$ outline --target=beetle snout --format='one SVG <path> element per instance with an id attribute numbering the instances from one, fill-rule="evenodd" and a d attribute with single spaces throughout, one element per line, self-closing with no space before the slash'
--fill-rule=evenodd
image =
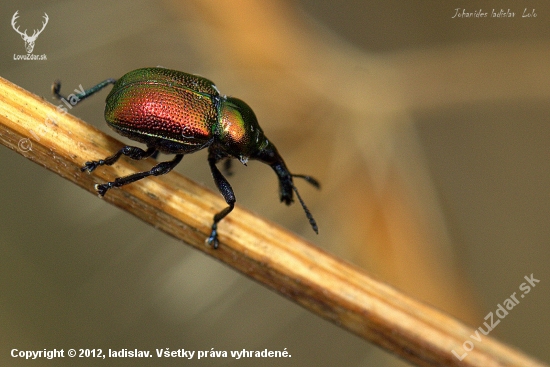
<path id="1" fill-rule="evenodd" d="M 285 164 L 282 159 L 275 163 L 271 164 L 272 169 L 274 170 L 277 175 L 279 182 L 279 191 L 280 201 L 285 203 L 286 205 L 290 205 L 293 201 L 293 186 L 292 177 Z"/>
<path id="2" fill-rule="evenodd" d="M 279 165 L 279 170 L 288 172 L 288 171 L 282 158 L 276 148 L 269 140 L 264 137 L 262 142 L 254 153 L 253 158 L 271 166 L 275 170 L 274 166 Z"/>

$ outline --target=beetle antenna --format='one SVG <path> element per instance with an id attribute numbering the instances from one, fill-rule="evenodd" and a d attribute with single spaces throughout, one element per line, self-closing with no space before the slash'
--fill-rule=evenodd
<path id="1" fill-rule="evenodd" d="M 320 183 L 314 178 L 308 175 L 296 174 L 291 174 L 292 177 L 296 177 L 304 179 L 306 181 L 318 189 L 320 189 Z"/>
<path id="2" fill-rule="evenodd" d="M 317 235 L 318 233 L 318 227 L 316 222 L 311 213 L 302 199 L 297 189 L 291 181 L 292 190 L 293 189 L 297 196 L 299 201 L 303 208 L 311 226 Z M 316 186 L 318 185 L 318 182 L 314 179 L 308 176 L 297 175 L 293 175 L 291 176 L 299 177 L 303 178 L 307 181 L 311 183 Z M 307 177 L 310 179 L 308 179 L 304 178 Z M 308 180 L 311 179 L 312 181 Z M 314 184 L 317 183 L 317 185 Z"/>

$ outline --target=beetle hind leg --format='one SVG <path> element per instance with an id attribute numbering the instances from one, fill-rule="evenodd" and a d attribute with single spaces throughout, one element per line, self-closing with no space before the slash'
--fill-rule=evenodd
<path id="1" fill-rule="evenodd" d="M 149 147 L 146 151 L 138 147 L 130 146 L 125 146 L 113 155 L 104 159 L 96 161 L 88 161 L 81 169 L 82 172 L 87 171 L 90 173 L 95 170 L 98 166 L 105 165 L 112 165 L 123 155 L 127 156 L 132 159 L 137 160 L 141 160 L 153 155 L 158 151 L 153 147 Z"/>
<path id="2" fill-rule="evenodd" d="M 78 94 L 68 96 L 74 96 L 70 100 L 71 105 L 76 105 L 77 104 L 86 98 L 94 94 L 104 88 L 110 84 L 115 84 L 116 80 L 112 78 L 105 80 L 94 86 Z M 52 86 L 52 92 L 57 99 L 62 100 L 69 100 L 68 98 L 60 94 L 61 82 L 57 79 Z"/>
<path id="3" fill-rule="evenodd" d="M 157 176 L 165 174 L 171 171 L 182 159 L 184 155 L 182 154 L 177 154 L 173 160 L 169 161 L 161 162 L 154 166 L 151 170 L 143 172 L 139 172 L 131 175 L 115 179 L 115 181 L 94 185 L 99 195 L 103 197 L 108 190 L 114 187 L 118 187 L 126 185 L 144 178 L 152 175 Z"/>

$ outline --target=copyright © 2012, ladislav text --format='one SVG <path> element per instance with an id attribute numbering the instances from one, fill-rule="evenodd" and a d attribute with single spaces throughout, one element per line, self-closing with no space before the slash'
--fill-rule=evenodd
<path id="1" fill-rule="evenodd" d="M 48 359 L 72 357 L 85 358 L 97 358 L 101 359 L 112 358 L 176 358 L 197 359 L 220 358 L 231 358 L 235 359 L 248 358 L 291 358 L 291 355 L 285 347 L 283 350 L 248 350 L 246 349 L 229 351 L 212 349 L 208 350 L 201 350 L 173 349 L 167 348 L 155 349 L 154 353 L 149 350 L 131 349 L 122 349 L 118 350 L 108 349 L 104 350 L 99 348 L 93 349 L 68 349 L 66 354 L 64 349 L 59 349 L 25 350 L 21 350 L 15 348 L 11 350 L 11 357 L 15 358 L 30 359 L 39 359 L 43 358 Z"/>

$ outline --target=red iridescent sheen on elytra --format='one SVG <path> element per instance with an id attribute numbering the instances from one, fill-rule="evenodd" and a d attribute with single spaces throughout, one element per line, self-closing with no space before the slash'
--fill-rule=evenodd
<path id="1" fill-rule="evenodd" d="M 181 146 L 182 153 L 190 153 L 200 149 L 212 139 L 217 120 L 219 99 L 219 94 L 213 83 L 206 79 L 195 76 L 191 78 L 185 73 L 175 73 L 170 69 L 140 69 L 128 74 L 117 82 L 107 98 L 106 103 L 105 117 L 110 126 L 123 135 L 138 141 L 142 140 L 144 134 L 148 136 L 172 141 Z"/>

